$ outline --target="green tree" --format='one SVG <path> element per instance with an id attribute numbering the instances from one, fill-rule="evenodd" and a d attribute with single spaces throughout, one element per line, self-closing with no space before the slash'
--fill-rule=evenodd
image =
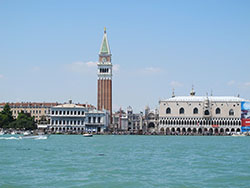
<path id="1" fill-rule="evenodd" d="M 34 120 L 34 117 L 30 117 L 32 116 L 28 113 L 24 113 L 23 111 L 19 113 L 17 119 L 13 122 L 10 124 L 10 128 L 20 129 L 33 130 L 37 128 L 37 126 Z"/>
<path id="2" fill-rule="evenodd" d="M 9 127 L 9 126 L 13 121 L 12 112 L 11 112 L 9 104 L 8 103 L 6 104 L 5 105 L 3 109 L 4 110 L 0 112 L 0 128 L 5 128 Z"/>

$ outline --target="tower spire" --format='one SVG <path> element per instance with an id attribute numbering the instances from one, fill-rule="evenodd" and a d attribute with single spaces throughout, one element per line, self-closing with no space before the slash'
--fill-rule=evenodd
<path id="1" fill-rule="evenodd" d="M 100 50 L 99 54 L 101 55 L 102 54 L 107 54 L 107 55 L 111 54 L 108 41 L 107 36 L 106 27 L 104 27 L 104 33 L 102 41 Z"/>

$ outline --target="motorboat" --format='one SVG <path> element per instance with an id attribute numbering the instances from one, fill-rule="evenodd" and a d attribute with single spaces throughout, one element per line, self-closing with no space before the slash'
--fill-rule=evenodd
<path id="1" fill-rule="evenodd" d="M 21 139 L 46 139 L 51 135 L 43 134 L 33 135 L 29 133 L 24 134 L 26 133 L 24 132 L 23 136 L 18 137 Z"/>
<path id="2" fill-rule="evenodd" d="M 93 134 L 87 133 L 83 134 L 84 137 L 93 137 Z"/>
<path id="3" fill-rule="evenodd" d="M 0 135 L 4 135 L 5 134 L 2 130 L 0 133 Z"/>
<path id="4" fill-rule="evenodd" d="M 236 134 L 232 134 L 232 136 L 237 137 L 247 136 L 245 134 L 239 133 L 234 133 Z"/>
<path id="5" fill-rule="evenodd" d="M 23 136 L 27 136 L 31 135 L 31 133 L 27 131 L 26 130 L 23 134 Z"/>

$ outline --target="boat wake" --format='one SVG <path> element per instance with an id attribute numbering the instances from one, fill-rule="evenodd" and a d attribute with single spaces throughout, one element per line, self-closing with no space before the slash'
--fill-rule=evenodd
<path id="1" fill-rule="evenodd" d="M 20 140 L 20 138 L 16 137 L 0 137 L 0 140 Z"/>
<path id="2" fill-rule="evenodd" d="M 0 140 L 21 140 L 26 139 L 41 140 L 45 140 L 49 138 L 46 136 L 32 136 L 28 137 L 30 136 L 25 137 L 19 136 L 21 137 L 0 137 Z"/>
<path id="3" fill-rule="evenodd" d="M 35 140 L 45 140 L 49 138 L 47 137 L 39 137 L 35 138 Z"/>

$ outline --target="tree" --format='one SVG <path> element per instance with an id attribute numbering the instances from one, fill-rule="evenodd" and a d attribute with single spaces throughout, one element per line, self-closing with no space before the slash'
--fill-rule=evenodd
<path id="1" fill-rule="evenodd" d="M 30 117 L 32 116 L 28 113 L 24 113 L 23 111 L 19 113 L 17 119 L 13 122 L 11 123 L 9 128 L 21 129 L 32 130 L 36 129 L 37 127 L 37 126 L 34 120 L 34 117 Z"/>
<path id="2" fill-rule="evenodd" d="M 8 103 L 6 104 L 5 105 L 3 109 L 4 110 L 0 112 L 0 128 L 5 128 L 9 127 L 9 124 L 13 122 L 12 112 L 11 112 L 9 104 Z"/>

